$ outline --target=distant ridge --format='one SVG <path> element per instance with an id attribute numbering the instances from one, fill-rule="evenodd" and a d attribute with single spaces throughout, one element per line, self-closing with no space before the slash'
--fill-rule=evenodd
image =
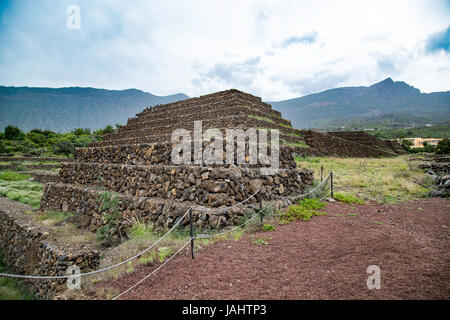
<path id="1" fill-rule="evenodd" d="M 393 81 L 390 77 L 368 87 L 347 87 L 337 88 L 297 98 L 275 102 L 268 102 L 281 112 L 283 116 L 292 121 L 294 127 L 301 128 L 320 128 L 337 127 L 341 123 L 351 122 L 350 120 L 357 119 L 362 123 L 370 121 L 375 117 L 379 119 L 384 117 L 393 118 L 400 118 L 405 124 L 414 125 L 423 125 L 427 123 L 442 124 L 449 123 L 450 115 L 450 91 L 444 92 L 437 92 L 426 94 L 402 81 Z"/>
<path id="2" fill-rule="evenodd" d="M 158 104 L 164 104 L 189 98 L 183 93 L 165 96 L 158 96 L 137 89 L 113 90 L 78 87 L 52 88 L 30 87 L 12 87 L 0 86 L 0 129 L 2 130 L 9 124 L 17 126 L 25 132 L 35 128 L 46 129 L 59 132 L 67 132 L 76 128 L 88 128 L 95 129 L 102 128 L 109 124 L 113 125 L 117 123 L 124 124 L 127 119 L 146 107 Z"/>

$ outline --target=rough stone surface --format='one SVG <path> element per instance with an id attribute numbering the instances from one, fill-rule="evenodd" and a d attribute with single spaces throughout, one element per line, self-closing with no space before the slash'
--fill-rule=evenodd
<path id="1" fill-rule="evenodd" d="M 0 197 L 0 251 L 5 258 L 8 270 L 14 274 L 47 276 L 66 275 L 66 271 L 69 266 L 76 265 L 81 268 L 81 272 L 86 272 L 98 267 L 100 262 L 100 252 L 94 248 L 85 247 L 80 244 L 68 247 L 52 238 L 48 230 L 42 227 L 37 227 L 32 220 L 32 216 L 25 213 L 30 207 L 2 197 Z M 33 280 L 21 280 L 34 294 L 39 299 L 51 299 L 59 292 L 67 289 L 66 280 L 62 279 L 35 279 Z"/>

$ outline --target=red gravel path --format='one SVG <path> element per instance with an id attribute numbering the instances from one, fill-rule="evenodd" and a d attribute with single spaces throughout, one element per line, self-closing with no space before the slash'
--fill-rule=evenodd
<path id="1" fill-rule="evenodd" d="M 238 241 L 232 239 L 216 243 L 197 253 L 193 261 L 187 253 L 176 257 L 156 274 L 122 297 L 122 299 L 450 299 L 450 249 L 449 245 L 450 227 L 450 201 L 445 199 L 425 199 L 418 201 L 390 205 L 370 204 L 353 206 L 335 203 L 326 205 L 327 216 L 315 217 L 309 222 L 296 221 L 288 225 L 276 225 L 275 232 L 260 232 L 245 236 Z M 138 281 L 156 267 L 141 267 L 135 273 L 102 285 L 120 293 Z M 381 289 L 368 290 L 366 283 L 368 276 L 366 270 L 369 265 L 378 265 L 381 269 Z M 254 245 L 252 240 L 271 238 L 268 245 Z"/>

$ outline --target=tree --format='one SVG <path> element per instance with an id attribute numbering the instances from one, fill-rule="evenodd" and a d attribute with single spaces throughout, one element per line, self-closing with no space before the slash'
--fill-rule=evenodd
<path id="1" fill-rule="evenodd" d="M 116 131 L 111 125 L 107 125 L 103 130 L 103 133 L 114 133 Z"/>
<path id="2" fill-rule="evenodd" d="M 54 146 L 54 150 L 55 154 L 63 154 L 67 156 L 68 156 L 74 153 L 74 144 L 69 141 L 65 140 L 63 140 L 59 142 Z"/>
<path id="3" fill-rule="evenodd" d="M 8 125 L 5 129 L 5 139 L 10 140 L 21 140 L 24 138 L 24 134 L 18 127 L 10 125 Z"/>
<path id="4" fill-rule="evenodd" d="M 78 128 L 72 131 L 72 133 L 73 133 L 77 136 L 86 135 L 90 135 L 91 133 L 91 132 L 90 128 Z"/>
<path id="5" fill-rule="evenodd" d="M 450 154 L 450 139 L 446 138 L 440 141 L 439 142 L 436 148 L 436 153 L 439 154 Z"/>

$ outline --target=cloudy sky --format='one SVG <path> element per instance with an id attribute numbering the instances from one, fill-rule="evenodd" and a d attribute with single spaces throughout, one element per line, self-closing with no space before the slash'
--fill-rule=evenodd
<path id="1" fill-rule="evenodd" d="M 284 100 L 340 86 L 369 85 L 389 77 L 406 82 L 425 92 L 450 90 L 450 0 L 329 1 L 321 0 L 266 1 L 224 0 L 183 1 L 55 0 L 0 0 L 0 85 L 13 86 L 39 86 L 54 87 L 77 86 L 116 89 L 136 88 L 159 95 L 182 92 L 192 97 L 224 89 L 235 88 L 263 97 L 265 101 Z M 68 28 L 76 25 L 76 14 L 67 8 L 74 5 L 80 9 L 80 29 Z"/>

